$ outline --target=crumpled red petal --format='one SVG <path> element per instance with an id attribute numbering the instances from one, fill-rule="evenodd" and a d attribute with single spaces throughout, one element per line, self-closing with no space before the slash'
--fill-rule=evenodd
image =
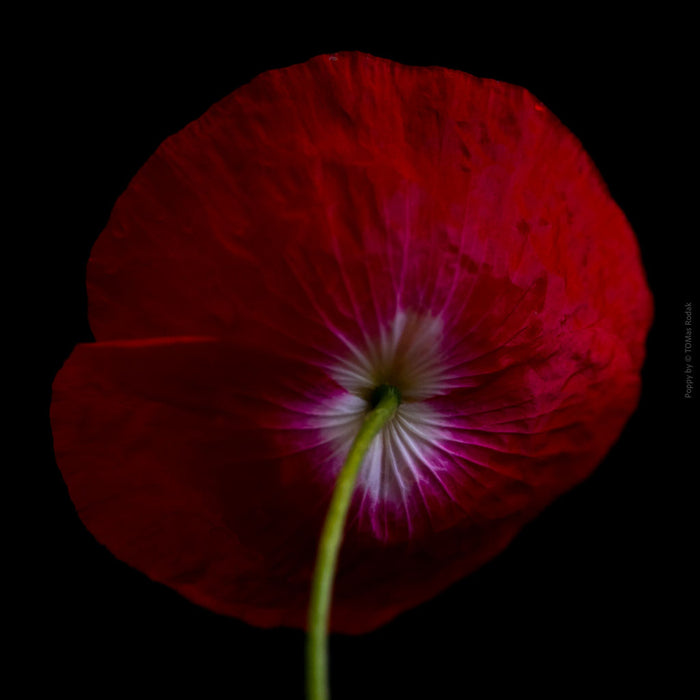
<path id="1" fill-rule="evenodd" d="M 52 410 L 56 456 L 80 517 L 91 532 L 119 558 L 202 605 L 260 626 L 304 624 L 318 535 L 329 497 L 328 483 L 314 478 L 316 439 L 288 428 L 288 408 L 309 392 L 334 391 L 333 386 L 306 385 L 307 377 L 288 373 L 296 366 L 264 348 L 246 348 L 203 337 L 181 337 L 144 341 L 117 341 L 79 345 L 55 380 Z M 456 574 L 489 558 L 505 544 L 524 517 L 520 514 L 483 530 L 469 523 L 433 538 L 378 546 L 364 533 L 352 532 L 342 552 L 333 613 L 333 628 L 357 633 L 382 623 L 429 592 L 435 592 Z"/>
<path id="2" fill-rule="evenodd" d="M 521 88 L 444 69 L 408 67 L 360 53 L 342 53 L 261 75 L 164 143 L 129 185 L 93 249 L 88 268 L 89 313 L 96 344 L 78 346 L 55 380 L 52 418 L 57 460 L 85 526 L 118 557 L 204 606 L 258 625 L 304 626 L 316 540 L 355 408 L 345 401 L 367 358 L 384 353 L 386 333 L 424 344 L 413 375 L 435 389 L 405 409 L 406 424 L 382 445 L 389 458 L 366 466 L 352 509 L 335 588 L 332 628 L 344 632 L 365 632 L 427 598 L 497 554 L 523 525 L 555 497 L 587 476 L 613 443 L 638 402 L 640 369 L 653 309 L 633 232 L 579 143 L 537 99 Z M 393 483 L 381 470 L 395 468 Z"/>

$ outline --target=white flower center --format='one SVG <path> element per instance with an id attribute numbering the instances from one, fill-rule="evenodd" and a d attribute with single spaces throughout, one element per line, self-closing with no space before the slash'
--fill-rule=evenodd
<path id="1" fill-rule="evenodd" d="M 364 352 L 359 352 L 345 360 L 333 372 L 334 379 L 349 392 L 364 399 L 368 399 L 376 387 L 386 384 L 396 386 L 401 393 L 402 401 L 410 403 L 430 398 L 444 392 L 446 387 L 440 355 L 442 322 L 432 317 L 399 312 L 388 330 L 383 329 L 380 338 L 369 344 Z"/>
<path id="2" fill-rule="evenodd" d="M 362 350 L 356 350 L 332 369 L 332 376 L 347 392 L 329 402 L 317 424 L 327 441 L 333 446 L 334 462 L 339 470 L 368 410 L 372 409 L 372 399 L 377 387 L 387 384 L 397 387 L 401 395 L 401 402 L 395 414 L 373 441 L 363 463 L 356 488 L 362 491 L 361 515 L 369 516 L 373 531 L 382 530 L 381 521 L 386 525 L 387 510 L 403 510 L 403 519 L 410 523 L 416 489 L 422 497 L 421 485 L 435 479 L 435 472 L 439 470 L 436 458 L 437 446 L 444 437 L 442 417 L 425 401 L 447 391 L 448 385 L 442 353 L 442 322 L 437 318 L 399 311 L 388 329 Z"/>

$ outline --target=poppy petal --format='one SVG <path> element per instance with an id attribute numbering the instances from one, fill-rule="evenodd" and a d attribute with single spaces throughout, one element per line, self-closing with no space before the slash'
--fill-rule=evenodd
<path id="1" fill-rule="evenodd" d="M 377 385 L 398 385 L 405 401 L 370 449 L 358 480 L 335 588 L 332 629 L 349 632 L 369 630 L 430 596 L 495 555 L 547 503 L 588 475 L 607 452 L 635 407 L 652 305 L 633 232 L 577 139 L 532 95 L 521 88 L 440 68 L 414 68 L 353 52 L 317 57 L 302 65 L 262 74 L 162 144 L 123 194 L 93 249 L 88 267 L 89 315 L 97 344 L 79 346 L 56 378 L 52 415 L 58 463 L 86 526 L 119 557 L 199 603 L 258 625 L 304 625 L 315 546 L 331 487 Z"/>
<path id="2" fill-rule="evenodd" d="M 311 390 L 315 399 L 334 390 L 333 386 L 305 385 L 302 376 L 291 379 L 279 354 L 269 357 L 264 348 L 245 348 L 203 337 L 181 337 L 78 345 L 56 380 L 51 414 L 57 460 L 79 514 L 86 527 L 119 558 L 202 605 L 261 626 L 304 624 L 317 538 L 332 483 L 316 478 L 312 467 L 319 436 L 305 436 L 308 415 L 300 412 L 294 425 L 294 406 Z M 461 552 L 460 567 L 487 559 L 515 529 L 499 524 L 495 541 L 491 528 L 463 543 L 456 530 L 434 540 L 373 547 L 363 532 L 350 533 L 337 581 L 333 623 L 335 628 L 354 633 L 369 629 L 431 594 L 454 566 L 454 556 L 446 556 L 445 547 Z M 396 591 L 397 575 L 407 584 Z"/>
<path id="3" fill-rule="evenodd" d="M 237 347 L 205 337 L 180 337 L 78 345 L 55 381 L 52 420 L 56 457 L 82 521 L 95 536 L 122 560 L 205 606 L 263 625 L 280 624 L 292 609 L 305 609 L 309 586 L 302 566 L 313 558 L 315 527 L 304 529 L 311 517 L 321 518 L 325 484 L 315 486 L 305 462 L 294 456 L 314 447 L 312 442 L 303 443 L 303 428 L 294 431 L 294 419 L 307 420 L 291 407 L 305 388 L 303 376 L 287 375 L 284 361 L 275 353 L 273 364 L 264 349 Z M 309 390 L 323 394 L 324 387 L 316 385 Z M 308 505 L 319 500 L 316 514 Z"/>

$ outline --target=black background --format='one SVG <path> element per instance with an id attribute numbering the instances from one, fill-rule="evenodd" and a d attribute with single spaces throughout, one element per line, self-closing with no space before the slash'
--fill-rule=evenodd
<path id="1" fill-rule="evenodd" d="M 137 694 L 169 695 L 189 687 L 194 697 L 301 698 L 303 693 L 303 633 L 295 630 L 260 630 L 201 609 L 118 561 L 82 527 L 53 458 L 48 411 L 52 379 L 75 343 L 92 340 L 86 316 L 85 267 L 91 246 L 106 223 L 113 204 L 139 168 L 165 138 L 202 114 L 208 107 L 262 71 L 298 63 L 320 53 L 356 49 L 409 64 L 445 66 L 522 85 L 543 101 L 581 140 L 637 233 L 655 303 L 655 323 L 649 338 L 642 401 L 618 443 L 590 479 L 557 502 L 519 535 L 506 552 L 475 574 L 370 635 L 333 638 L 331 648 L 333 698 L 494 698 L 519 695 L 570 697 L 583 685 L 593 684 L 600 693 L 626 697 L 659 685 L 661 697 L 676 697 L 671 687 L 689 665 L 683 630 L 690 629 L 689 538 L 691 450 L 690 403 L 683 400 L 683 303 L 689 300 L 693 263 L 688 244 L 698 233 L 688 214 L 693 200 L 690 164 L 697 156 L 691 137 L 689 47 L 678 32 L 669 37 L 662 26 L 587 30 L 573 36 L 570 21 L 556 32 L 502 34 L 498 26 L 471 27 L 468 35 L 445 35 L 448 27 L 414 28 L 409 36 L 395 28 L 372 40 L 324 33 L 303 41 L 290 30 L 283 38 L 238 22 L 222 35 L 190 27 L 174 33 L 157 24 L 147 30 L 110 33 L 104 21 L 88 32 L 61 33 L 41 48 L 39 65 L 31 73 L 27 120 L 34 133 L 31 165 L 40 197 L 33 215 L 48 264 L 40 297 L 47 333 L 41 345 L 41 427 L 31 449 L 39 448 L 32 469 L 31 527 L 27 525 L 22 573 L 24 632 L 20 652 L 36 674 L 50 677 L 53 687 L 103 697 L 117 683 Z"/>

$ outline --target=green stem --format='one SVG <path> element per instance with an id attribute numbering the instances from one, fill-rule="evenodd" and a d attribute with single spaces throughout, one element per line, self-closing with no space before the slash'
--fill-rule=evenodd
<path id="1" fill-rule="evenodd" d="M 328 677 L 328 626 L 334 576 L 345 523 L 357 475 L 373 439 L 381 429 L 393 416 L 400 402 L 399 390 L 389 385 L 381 385 L 372 395 L 373 408 L 365 416 L 362 426 L 353 442 L 345 462 L 338 476 L 327 515 L 321 533 L 312 583 L 308 622 L 308 632 L 306 649 L 307 689 L 308 700 L 328 700 L 330 696 Z"/>

